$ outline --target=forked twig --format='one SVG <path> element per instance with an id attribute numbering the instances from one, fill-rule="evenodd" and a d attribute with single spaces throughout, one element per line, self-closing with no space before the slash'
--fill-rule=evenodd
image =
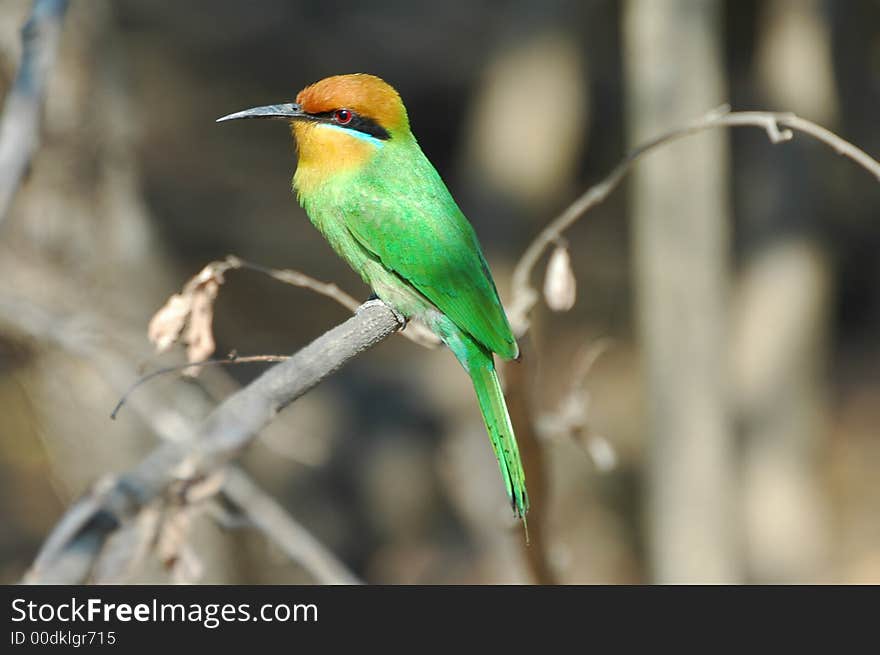
<path id="1" fill-rule="evenodd" d="M 563 233 L 593 208 L 605 200 L 638 161 L 647 154 L 665 144 L 712 128 L 749 126 L 763 128 L 773 144 L 792 140 L 794 131 L 805 133 L 830 146 L 839 154 L 852 160 L 880 181 L 880 163 L 862 150 L 826 129 L 794 114 L 754 111 L 732 112 L 727 104 L 709 112 L 697 120 L 661 135 L 635 148 L 602 180 L 588 189 L 567 208 L 546 226 L 529 245 L 519 260 L 513 272 L 513 300 L 508 312 L 515 335 L 522 336 L 529 328 L 529 315 L 540 296 L 530 282 L 533 270 L 546 249 L 562 238 Z"/>

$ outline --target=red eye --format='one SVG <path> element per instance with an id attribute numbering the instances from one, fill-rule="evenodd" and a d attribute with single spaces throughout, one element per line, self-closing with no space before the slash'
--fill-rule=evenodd
<path id="1" fill-rule="evenodd" d="M 352 119 L 353 115 L 351 111 L 347 109 L 339 109 L 334 112 L 334 118 L 337 123 L 341 125 L 345 125 L 349 123 Z"/>

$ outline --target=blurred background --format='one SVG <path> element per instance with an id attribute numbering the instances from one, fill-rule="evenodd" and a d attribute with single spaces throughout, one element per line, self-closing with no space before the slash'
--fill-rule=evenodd
<path id="1" fill-rule="evenodd" d="M 129 468 L 158 443 L 155 424 L 173 435 L 266 367 L 258 364 L 206 369 L 195 381 L 168 374 L 140 389 L 115 422 L 108 417 L 121 392 L 143 372 L 184 360 L 180 349 L 156 358 L 145 335 L 149 319 L 198 269 L 231 253 L 260 265 L 301 270 L 365 300 L 370 291 L 331 252 L 289 192 L 295 156 L 285 126 L 274 122 L 213 123 L 221 114 L 292 99 L 300 88 L 329 74 L 371 71 L 395 85 L 407 104 L 414 132 L 479 234 L 503 299 L 510 302 L 512 268 L 540 229 L 619 162 L 630 148 L 728 102 L 736 109 L 793 111 L 880 157 L 880 3 L 875 0 L 548 0 L 413 2 L 72 0 L 46 103 L 41 148 L 0 232 L 0 579 L 18 581 L 64 509 L 104 474 Z M 773 146 L 763 129 L 714 130 L 664 147 L 648 157 L 613 195 L 565 234 L 578 293 L 570 312 L 535 307 L 522 363 L 504 368 L 533 427 L 516 426 L 528 438 L 527 472 L 535 502 L 528 550 L 510 512 L 469 384 L 451 354 L 395 337 L 363 355 L 285 411 L 242 457 L 242 466 L 359 577 L 370 583 L 880 582 L 880 184 L 871 174 L 807 135 Z M 331 300 L 248 271 L 233 271 L 219 293 L 214 321 L 219 355 L 292 353 L 349 315 Z M 188 579 L 211 583 L 307 583 L 313 579 L 253 529 L 222 520 L 211 504 L 192 513 L 184 538 L 193 562 Z M 0 4 L 0 94 L 9 90 L 21 53 L 19 32 L 31 8 L 25 0 Z M 152 554 L 126 580 L 160 582 L 180 578 Z M 536 267 L 533 283 L 540 289 L 547 259 Z"/>

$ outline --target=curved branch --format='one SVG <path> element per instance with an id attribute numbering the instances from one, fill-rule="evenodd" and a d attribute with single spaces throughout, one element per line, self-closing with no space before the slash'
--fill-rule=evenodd
<path id="1" fill-rule="evenodd" d="M 220 273 L 232 269 L 243 269 L 256 271 L 269 276 L 281 282 L 294 286 L 311 290 L 335 301 L 350 311 L 355 312 L 361 303 L 334 283 L 323 282 L 294 269 L 274 269 L 246 261 L 234 255 L 229 255 L 221 262 L 213 262 L 207 266 L 214 266 Z M 419 345 L 430 349 L 438 347 L 441 342 L 428 328 L 418 321 L 410 321 L 400 333 L 404 337 Z"/>
<path id="2" fill-rule="evenodd" d="M 832 147 L 837 153 L 852 160 L 880 180 L 880 163 L 862 150 L 826 129 L 794 114 L 755 111 L 733 112 L 725 104 L 690 123 L 661 135 L 635 148 L 599 183 L 591 187 L 541 231 L 524 252 L 514 269 L 512 282 L 513 298 L 508 314 L 515 334 L 521 337 L 528 329 L 530 312 L 539 299 L 539 294 L 530 281 L 534 267 L 547 248 L 560 240 L 564 232 L 594 207 L 604 201 L 642 157 L 662 145 L 712 128 L 750 126 L 764 129 L 773 145 L 793 139 L 793 130 L 805 133 Z"/>
<path id="3" fill-rule="evenodd" d="M 15 80 L 7 96 L 0 121 L 0 224 L 3 221 L 39 142 L 39 124 L 49 76 L 56 60 L 62 20 L 68 5 L 68 0 L 35 0 L 30 17 L 22 30 L 22 57 Z"/>
<path id="4" fill-rule="evenodd" d="M 232 466 L 226 471 L 223 489 L 223 493 L 246 514 L 250 522 L 264 533 L 294 561 L 311 573 L 319 584 L 362 584 L 361 580 L 354 576 L 329 550 L 282 508 L 278 501 L 258 487 L 239 467 Z"/>
<path id="5" fill-rule="evenodd" d="M 321 336 L 287 360 L 273 367 L 219 405 L 192 434 L 180 440 L 164 442 L 137 465 L 125 473 L 105 479 L 67 511 L 45 542 L 24 582 L 33 583 L 78 584 L 87 579 L 108 537 L 136 517 L 146 505 L 173 489 L 185 494 L 189 485 L 221 470 L 238 456 L 262 428 L 266 425 L 286 406 L 304 394 L 357 355 L 376 345 L 402 327 L 397 314 L 381 301 L 372 301 L 362 305 L 354 316 Z"/>

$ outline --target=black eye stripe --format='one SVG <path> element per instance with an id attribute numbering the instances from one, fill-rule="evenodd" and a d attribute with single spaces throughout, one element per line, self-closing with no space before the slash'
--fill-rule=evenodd
<path id="1" fill-rule="evenodd" d="M 355 130 L 382 140 L 387 140 L 391 138 L 390 134 L 379 123 L 373 119 L 359 114 L 351 110 L 351 120 L 342 127 L 349 129 Z M 336 111 L 333 111 L 311 114 L 312 117 L 320 122 L 332 124 L 338 124 L 334 119 Z"/>

